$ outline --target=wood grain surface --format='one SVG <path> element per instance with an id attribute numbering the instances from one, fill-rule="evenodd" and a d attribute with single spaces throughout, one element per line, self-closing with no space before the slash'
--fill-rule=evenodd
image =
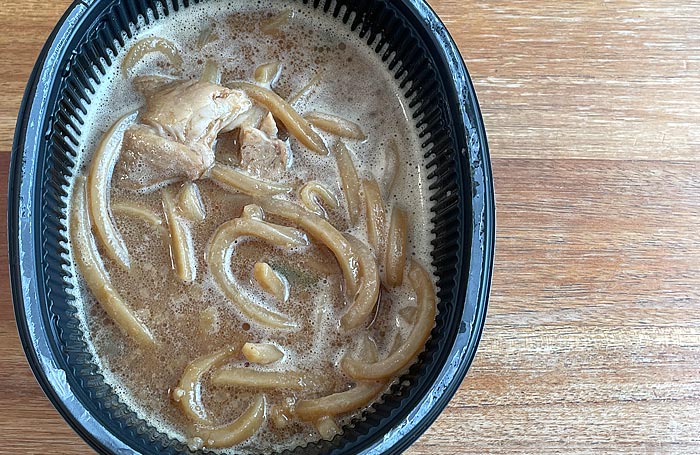
<path id="1" fill-rule="evenodd" d="M 497 254 L 488 322 L 474 365 L 451 404 L 407 454 L 557 454 L 561 453 L 700 454 L 700 99 L 700 1 L 572 1 L 568 2 L 431 0 L 431 4 L 449 27 L 469 67 L 481 104 L 492 153 L 498 212 Z M 24 360 L 13 318 L 7 273 L 1 273 L 0 286 L 0 453 L 93 453 L 63 421 L 43 395 Z M 0 2 L 0 187 L 6 188 L 13 129 L 24 86 L 41 45 L 68 4 L 67 1 Z M 2 220 L 0 249 L 7 251 L 6 223 Z M 0 269 L 7 271 L 7 256 L 0 255 Z M 0 212 L 5 217 L 6 197 L 1 197 Z"/>

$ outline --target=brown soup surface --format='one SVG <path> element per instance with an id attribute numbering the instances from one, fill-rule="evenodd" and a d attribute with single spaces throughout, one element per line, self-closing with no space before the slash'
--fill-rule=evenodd
<path id="1" fill-rule="evenodd" d="M 371 405 L 416 361 L 434 324 L 436 302 L 430 257 L 430 198 L 419 138 L 411 111 L 396 80 L 373 50 L 339 21 L 304 6 L 237 2 L 213 2 L 190 7 L 146 26 L 142 23 L 97 89 L 81 139 L 80 169 L 69 208 L 73 263 L 77 273 L 76 302 L 87 341 L 106 380 L 124 402 L 157 429 L 196 448 L 220 449 L 227 453 L 253 453 L 290 448 L 333 436 Z"/>

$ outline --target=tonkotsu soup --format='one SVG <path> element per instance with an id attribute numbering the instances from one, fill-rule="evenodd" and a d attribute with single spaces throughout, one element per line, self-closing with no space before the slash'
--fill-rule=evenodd
<path id="1" fill-rule="evenodd" d="M 419 140 L 407 105 L 394 78 L 371 48 L 336 20 L 305 7 L 243 2 L 209 2 L 187 8 L 145 26 L 141 23 L 95 93 L 81 137 L 79 163 L 68 208 L 72 260 L 76 274 L 76 303 L 87 342 L 102 373 L 122 401 L 157 429 L 191 446 L 233 453 L 256 453 L 291 448 L 342 433 L 342 428 L 380 398 L 417 359 L 435 323 L 436 299 L 430 256 L 429 193 Z"/>

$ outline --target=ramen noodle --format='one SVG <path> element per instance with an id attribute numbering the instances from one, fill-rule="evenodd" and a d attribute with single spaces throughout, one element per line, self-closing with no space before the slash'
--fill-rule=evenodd
<path id="1" fill-rule="evenodd" d="M 104 378 L 122 402 L 154 428 L 196 449 L 241 453 L 278 451 L 343 434 L 343 428 L 375 403 L 416 362 L 434 326 L 437 300 L 429 259 L 431 244 L 428 189 L 419 138 L 411 111 L 392 75 L 365 42 L 329 17 L 305 7 L 285 8 L 263 2 L 208 2 L 180 10 L 147 25 L 143 21 L 98 86 L 81 137 L 79 163 L 68 204 L 71 253 L 76 274 L 75 300 L 86 341 Z"/>

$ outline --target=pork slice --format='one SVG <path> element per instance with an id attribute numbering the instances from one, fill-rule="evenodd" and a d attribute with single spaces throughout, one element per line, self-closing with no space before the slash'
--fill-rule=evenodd
<path id="1" fill-rule="evenodd" d="M 215 163 L 213 145 L 219 133 L 252 107 L 252 102 L 243 92 L 207 82 L 190 80 L 184 81 L 168 81 L 158 77 L 137 79 L 135 83 L 138 90 L 145 95 L 146 102 L 137 124 L 131 126 L 125 133 L 122 148 L 122 164 L 120 168 L 124 171 L 121 180 L 129 186 L 143 187 L 174 180 L 197 180 Z"/>
<path id="2" fill-rule="evenodd" d="M 279 130 L 272 114 L 268 112 L 267 114 L 260 123 L 259 130 L 266 134 L 269 138 L 277 138 Z"/>
<path id="3" fill-rule="evenodd" d="M 241 129 L 239 135 L 240 157 L 241 159 L 240 164 L 243 169 L 254 176 L 263 177 L 267 180 L 279 181 L 285 173 L 290 157 L 290 153 L 287 143 L 276 138 L 272 138 L 264 132 L 256 128 L 246 127 Z"/>
<path id="4" fill-rule="evenodd" d="M 196 180 L 214 164 L 214 152 L 198 151 L 178 142 L 165 137 L 152 127 L 140 124 L 135 124 L 128 128 L 124 134 L 120 159 L 121 163 L 120 170 L 124 179 L 130 182 L 137 188 L 148 187 L 165 182 L 181 180 Z"/>

